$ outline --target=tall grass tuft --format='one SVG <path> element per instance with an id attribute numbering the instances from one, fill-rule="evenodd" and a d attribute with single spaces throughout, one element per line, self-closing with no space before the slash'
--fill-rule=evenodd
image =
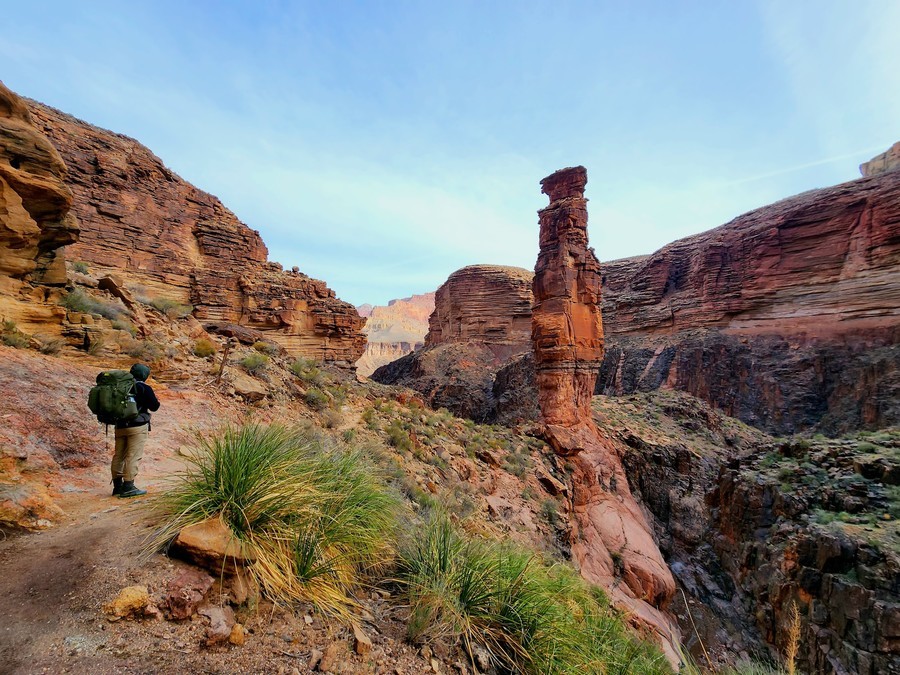
<path id="1" fill-rule="evenodd" d="M 249 568 L 266 594 L 275 602 L 309 601 L 330 614 L 347 618 L 355 605 L 351 594 L 374 573 L 386 567 L 394 557 L 394 531 L 399 504 L 358 452 L 325 448 L 320 439 L 304 430 L 250 424 L 240 427 L 228 427 L 214 436 L 199 436 L 196 452 L 190 456 L 188 467 L 159 501 L 165 521 L 154 542 L 157 548 L 173 538 L 181 528 L 215 516 L 221 517 L 236 538 L 248 545 L 256 560 Z"/>
<path id="2" fill-rule="evenodd" d="M 593 672 L 608 673 L 668 673 L 672 672 L 663 654 L 636 640 L 599 591 L 592 589 L 570 568 L 560 565 L 547 566 L 533 554 L 507 545 L 464 538 L 442 514 L 433 515 L 424 532 L 419 532 L 401 550 L 398 579 L 410 602 L 409 636 L 413 641 L 458 640 L 472 656 L 477 646 L 487 651 L 494 665 L 503 670 L 521 673 L 560 674 Z"/>

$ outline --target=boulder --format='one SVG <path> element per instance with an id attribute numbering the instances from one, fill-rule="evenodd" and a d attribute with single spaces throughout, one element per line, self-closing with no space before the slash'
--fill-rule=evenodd
<path id="1" fill-rule="evenodd" d="M 183 571 L 174 579 L 168 585 L 163 605 L 168 617 L 174 620 L 182 620 L 190 618 L 204 600 L 207 593 L 214 583 L 213 578 L 201 570 L 190 568 Z"/>
<path id="2" fill-rule="evenodd" d="M 200 523 L 182 528 L 173 544 L 173 550 L 195 563 L 217 574 L 221 573 L 223 569 L 233 571 L 254 561 L 255 557 L 247 545 L 237 539 L 220 518 L 214 517 Z"/>
<path id="3" fill-rule="evenodd" d="M 111 617 L 115 619 L 139 617 L 144 615 L 145 611 L 151 604 L 148 589 L 144 586 L 135 585 L 126 587 L 121 590 L 115 599 L 103 606 L 103 611 Z"/>

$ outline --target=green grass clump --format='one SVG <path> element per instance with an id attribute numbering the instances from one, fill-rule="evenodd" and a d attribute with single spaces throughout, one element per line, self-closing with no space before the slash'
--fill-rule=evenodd
<path id="1" fill-rule="evenodd" d="M 495 666 L 506 671 L 531 674 L 636 673 L 672 673 L 664 656 L 651 646 L 636 640 L 599 591 L 587 585 L 571 568 L 561 565 L 546 566 L 534 554 L 505 545 L 465 538 L 456 531 L 444 515 L 431 518 L 424 532 L 416 532 L 401 551 L 398 577 L 410 603 L 409 637 L 414 641 L 459 640 L 471 656 L 476 645 L 486 650 Z"/>
<path id="2" fill-rule="evenodd" d="M 313 388 L 308 389 L 304 396 L 304 400 L 309 407 L 315 410 L 323 410 L 329 406 L 329 400 L 327 394 L 318 388 L 313 387 Z"/>
<path id="3" fill-rule="evenodd" d="M 82 289 L 76 289 L 65 296 L 61 304 L 70 311 L 86 314 L 99 315 L 110 320 L 114 320 L 128 315 L 127 310 L 116 302 L 102 300 L 88 295 Z"/>
<path id="4" fill-rule="evenodd" d="M 274 343 L 263 341 L 257 341 L 252 346 L 257 352 L 271 356 L 277 355 L 280 351 L 280 347 Z"/>
<path id="5" fill-rule="evenodd" d="M 81 261 L 77 261 L 73 263 L 73 271 L 83 274 L 88 274 L 89 270 L 87 263 Z"/>
<path id="6" fill-rule="evenodd" d="M 194 308 L 191 305 L 183 304 L 173 299 L 167 298 L 151 298 L 148 304 L 169 318 L 174 319 L 184 318 L 192 313 Z"/>
<path id="7" fill-rule="evenodd" d="M 138 330 L 136 326 L 126 319 L 116 319 L 111 322 L 112 327 L 117 330 L 122 330 L 128 332 L 133 337 L 137 336 Z"/>
<path id="8" fill-rule="evenodd" d="M 254 352 L 241 359 L 239 363 L 248 373 L 253 374 L 260 372 L 266 368 L 269 362 L 269 357 L 263 354 L 256 352 Z"/>
<path id="9" fill-rule="evenodd" d="M 310 359 L 298 358 L 290 366 L 291 372 L 305 383 L 309 385 L 321 385 L 323 382 L 323 376 L 315 361 Z"/>
<path id="10" fill-rule="evenodd" d="M 248 546 L 256 560 L 248 569 L 271 600 L 282 602 L 306 601 L 335 616 L 348 618 L 355 604 L 351 594 L 368 576 L 391 563 L 398 501 L 387 489 L 359 451 L 327 449 L 319 438 L 308 431 L 250 424 L 239 428 L 229 427 L 212 436 L 199 436 L 196 452 L 189 457 L 189 465 L 158 503 L 164 522 L 154 541 L 156 547 L 170 540 L 183 527 L 219 516 L 235 537 Z"/>
<path id="11" fill-rule="evenodd" d="M 409 434 L 401 421 L 396 419 L 391 421 L 386 430 L 388 443 L 399 450 L 409 452 L 414 448 Z"/>
<path id="12" fill-rule="evenodd" d="M 205 358 L 214 355 L 217 350 L 216 345 L 211 341 L 202 337 L 194 343 L 193 350 L 194 355 L 200 358 Z"/>

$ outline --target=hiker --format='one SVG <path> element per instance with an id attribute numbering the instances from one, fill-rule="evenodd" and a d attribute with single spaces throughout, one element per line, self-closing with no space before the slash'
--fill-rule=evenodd
<path id="1" fill-rule="evenodd" d="M 134 418 L 116 423 L 115 434 L 115 452 L 111 465 L 113 484 L 113 495 L 124 498 L 145 495 L 146 491 L 136 487 L 134 482 L 150 429 L 150 412 L 159 410 L 160 404 L 152 389 L 146 382 L 150 374 L 150 367 L 136 362 L 129 371 L 135 380 L 134 390 L 138 413 Z"/>

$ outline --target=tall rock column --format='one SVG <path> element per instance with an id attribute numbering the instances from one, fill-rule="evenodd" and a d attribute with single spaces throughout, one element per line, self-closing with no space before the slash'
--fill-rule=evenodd
<path id="1" fill-rule="evenodd" d="M 677 629 L 664 611 L 675 592 L 675 582 L 652 537 L 650 527 L 630 491 L 620 459 L 592 421 L 591 399 L 603 356 L 600 265 L 592 249 L 588 247 L 586 200 L 583 195 L 588 176 L 584 167 L 564 168 L 541 181 L 542 191 L 550 197 L 550 205 L 539 212 L 540 232 L 540 251 L 535 268 L 532 325 L 539 402 L 548 442 L 558 454 L 568 458 L 573 467 L 571 552 L 584 578 L 607 589 L 614 603 L 630 612 L 636 623 L 656 632 L 671 661 L 676 663 Z"/>

